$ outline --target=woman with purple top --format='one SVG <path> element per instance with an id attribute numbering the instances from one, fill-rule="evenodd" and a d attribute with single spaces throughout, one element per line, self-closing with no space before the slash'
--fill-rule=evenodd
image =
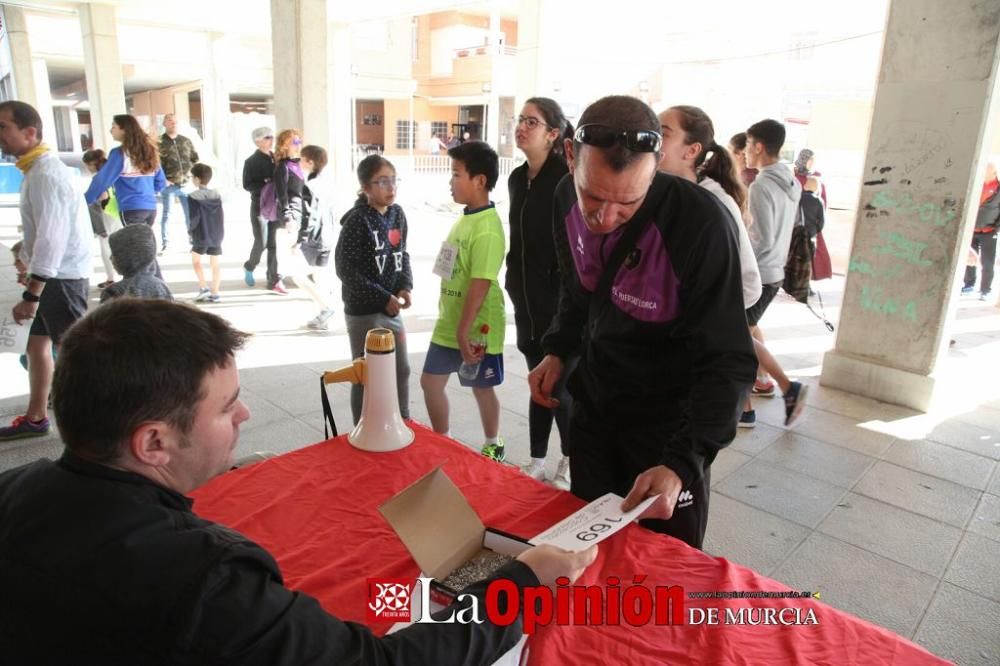
<path id="1" fill-rule="evenodd" d="M 305 180 L 300 164 L 300 156 L 303 143 L 299 129 L 285 129 L 278 134 L 274 154 L 275 160 L 274 185 L 278 216 L 275 242 L 279 265 L 288 265 L 291 248 L 297 241 L 303 215 Z M 274 282 L 268 284 L 268 288 L 277 294 L 288 294 L 281 283 L 281 279 L 278 275 Z"/>

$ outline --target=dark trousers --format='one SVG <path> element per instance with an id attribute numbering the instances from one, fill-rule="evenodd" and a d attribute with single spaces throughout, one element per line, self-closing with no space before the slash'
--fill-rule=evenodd
<path id="1" fill-rule="evenodd" d="M 579 399 L 574 405 L 570 422 L 570 438 L 573 453 L 570 458 L 571 480 L 571 492 L 582 499 L 592 501 L 609 492 L 625 497 L 631 489 L 637 476 L 660 463 L 664 442 L 680 424 L 628 424 L 615 419 L 601 418 L 590 413 Z M 709 510 L 710 478 L 710 465 L 705 465 L 702 478 L 681 490 L 673 515 L 669 520 L 640 520 L 643 526 L 654 531 L 670 535 L 696 548 L 701 549 L 706 529 Z"/>
<path id="2" fill-rule="evenodd" d="M 249 259 L 243 264 L 246 271 L 253 272 L 259 264 L 265 247 L 267 251 L 266 268 L 266 276 L 268 287 L 272 287 L 280 278 L 278 271 L 275 238 L 276 222 L 264 222 L 259 219 L 260 205 L 259 196 L 252 196 L 250 216 L 251 228 L 254 240 Z"/>
<path id="3" fill-rule="evenodd" d="M 566 381 L 576 366 L 579 357 L 571 357 L 565 361 L 562 376 L 553 389 L 552 396 L 560 401 L 559 407 L 551 409 L 538 404 L 529 398 L 529 408 L 528 412 L 529 424 L 530 454 L 532 458 L 546 458 L 548 445 L 553 419 L 556 423 L 560 438 L 560 448 L 563 456 L 570 456 L 569 439 L 570 435 L 569 424 L 573 401 L 572 397 L 566 389 Z M 525 356 L 529 370 L 533 370 L 544 357 L 539 341 L 531 340 L 527 341 L 519 341 L 519 348 Z"/>
<path id="4" fill-rule="evenodd" d="M 997 246 L 997 231 L 991 232 L 977 232 L 973 234 L 971 248 L 979 255 L 982 268 L 982 275 L 980 291 L 984 293 L 990 293 L 993 277 Z M 964 287 L 975 287 L 977 267 L 973 265 L 966 267 Z"/>

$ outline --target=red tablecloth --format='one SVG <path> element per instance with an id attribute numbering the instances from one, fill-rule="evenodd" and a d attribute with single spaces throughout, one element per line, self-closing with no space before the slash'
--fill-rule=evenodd
<path id="1" fill-rule="evenodd" d="M 387 454 L 364 453 L 349 445 L 343 436 L 223 475 L 194 493 L 196 513 L 246 534 L 276 557 L 288 586 L 316 597 L 327 611 L 342 619 L 366 623 L 366 578 L 391 577 L 415 579 L 420 570 L 376 507 L 440 463 L 486 524 L 528 539 L 583 506 L 582 500 L 532 480 L 511 467 L 492 463 L 464 446 L 415 425 L 416 441 L 404 450 Z M 803 626 L 693 625 L 667 626 L 551 626 L 540 629 L 528 642 L 531 664 L 582 663 L 651 664 L 655 663 L 880 664 L 912 665 L 943 662 L 916 645 L 884 629 L 810 599 L 685 600 L 687 608 L 713 606 L 813 609 L 819 624 Z M 576 584 L 599 584 L 616 575 L 628 586 L 635 575 L 647 575 L 644 585 L 682 585 L 687 592 L 787 590 L 786 586 L 726 560 L 709 556 L 676 540 L 633 525 L 600 544 L 600 557 Z M 378 634 L 384 634 L 391 622 L 369 625 Z"/>

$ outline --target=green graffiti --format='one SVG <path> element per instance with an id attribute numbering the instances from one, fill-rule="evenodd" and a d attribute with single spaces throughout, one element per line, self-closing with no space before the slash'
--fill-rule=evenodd
<path id="1" fill-rule="evenodd" d="M 869 205 L 872 208 L 898 212 L 906 214 L 915 214 L 921 222 L 940 227 L 944 226 L 956 217 L 957 213 L 952 207 L 945 211 L 937 203 L 929 202 L 919 204 L 913 201 L 912 197 L 907 191 L 897 197 L 889 190 L 880 190 L 875 195 Z"/>
<path id="2" fill-rule="evenodd" d="M 894 298 L 890 296 L 884 296 L 882 288 L 876 287 L 862 286 L 860 304 L 863 309 L 888 316 L 898 316 L 913 323 L 917 323 L 916 301 L 908 301 L 901 304 Z"/>
<path id="3" fill-rule="evenodd" d="M 874 275 L 875 271 L 871 264 L 861 259 L 852 257 L 849 266 L 849 271 L 852 271 L 870 275 Z"/>
<path id="4" fill-rule="evenodd" d="M 931 261 L 921 257 L 923 251 L 927 248 L 929 244 L 914 241 L 909 239 L 897 232 L 884 232 L 879 232 L 880 237 L 885 241 L 885 245 L 873 249 L 878 254 L 887 254 L 916 266 L 926 267 L 932 265 Z"/>

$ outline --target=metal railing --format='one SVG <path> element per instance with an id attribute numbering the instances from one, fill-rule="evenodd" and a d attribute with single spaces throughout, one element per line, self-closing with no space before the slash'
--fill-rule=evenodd
<path id="1" fill-rule="evenodd" d="M 412 155 L 412 162 L 410 155 L 388 155 L 387 157 L 395 166 L 398 171 L 413 174 L 434 174 L 445 175 L 450 174 L 451 166 L 451 160 L 446 154 L 434 155 Z M 500 179 L 504 180 L 524 159 L 522 155 L 517 157 L 499 157 L 499 164 Z M 356 146 L 354 152 L 354 166 L 368 155 L 375 154 L 381 155 L 384 151 L 375 146 Z"/>

